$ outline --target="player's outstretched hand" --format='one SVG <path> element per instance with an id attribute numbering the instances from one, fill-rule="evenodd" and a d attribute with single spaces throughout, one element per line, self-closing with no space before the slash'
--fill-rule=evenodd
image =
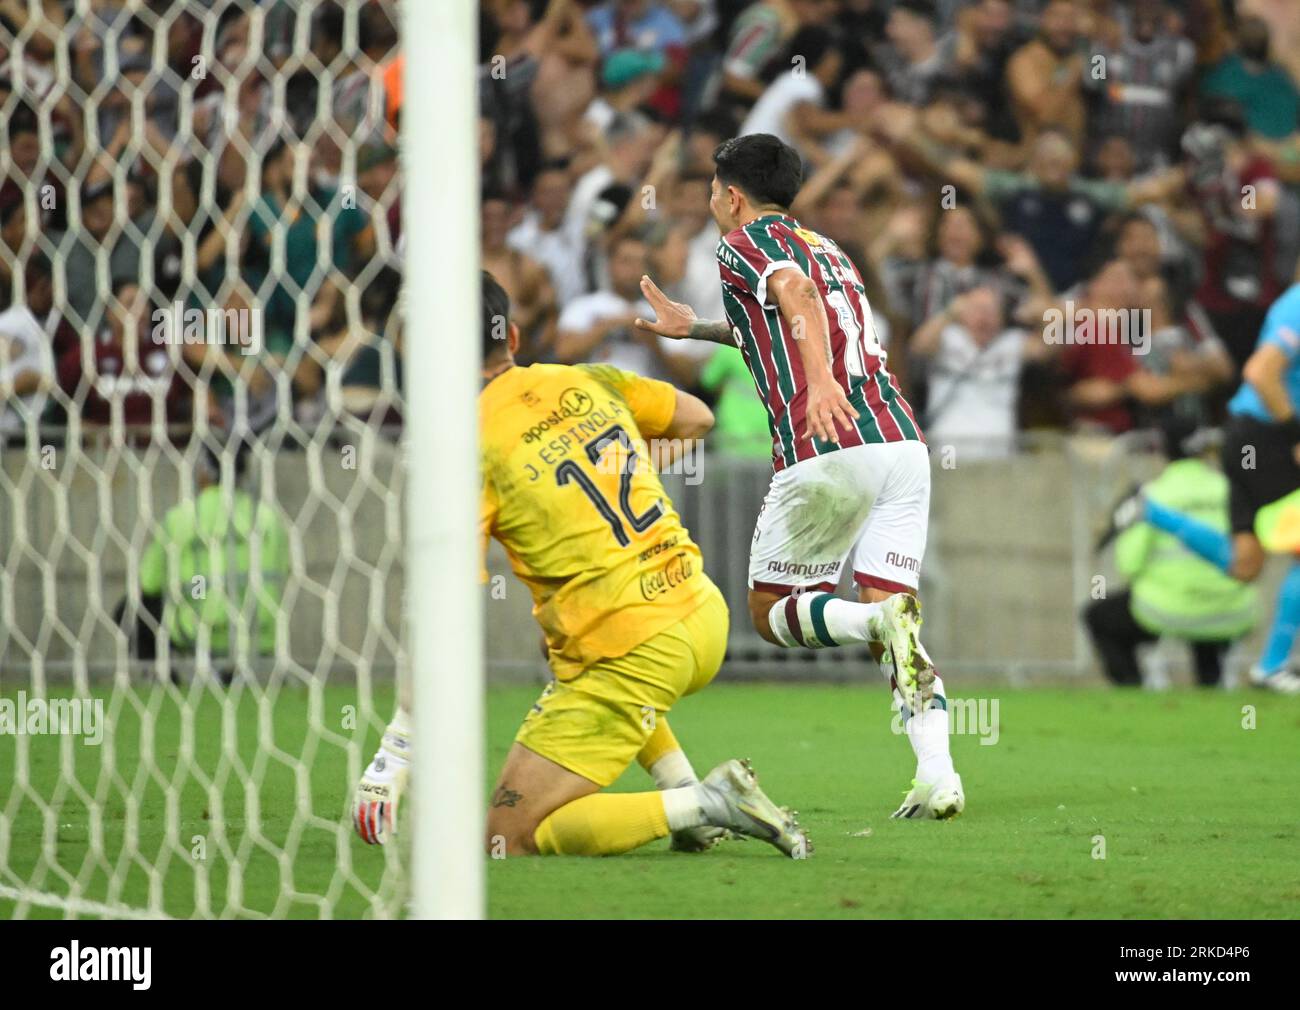
<path id="1" fill-rule="evenodd" d="M 404 763 L 395 762 L 381 750 L 367 768 L 356 790 L 352 812 L 353 826 L 359 836 L 369 844 L 385 844 L 397 833 L 397 814 L 399 801 L 410 771 Z"/>
<path id="2" fill-rule="evenodd" d="M 803 435 L 838 444 L 839 440 L 837 425 L 849 427 L 859 415 L 840 386 L 829 378 L 809 383 L 807 389 L 807 407 L 808 429 Z"/>
<path id="3" fill-rule="evenodd" d="M 637 329 L 653 334 L 672 338 L 681 339 L 689 337 L 692 325 L 698 320 L 693 309 L 688 305 L 671 301 L 648 276 L 643 275 L 640 282 L 641 291 L 655 312 L 657 319 L 651 322 L 637 317 L 634 324 Z"/>

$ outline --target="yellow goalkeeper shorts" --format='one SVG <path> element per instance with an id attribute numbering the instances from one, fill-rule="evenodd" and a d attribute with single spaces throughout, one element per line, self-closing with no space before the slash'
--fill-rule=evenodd
<path id="1" fill-rule="evenodd" d="M 695 611 L 620 657 L 599 661 L 568 682 L 551 681 L 526 716 L 515 739 L 520 745 L 603 787 L 615 781 L 639 753 L 654 730 L 658 718 L 667 714 L 678 699 L 699 690 L 710 682 L 723 664 L 730 616 L 724 598 L 715 585 Z"/>

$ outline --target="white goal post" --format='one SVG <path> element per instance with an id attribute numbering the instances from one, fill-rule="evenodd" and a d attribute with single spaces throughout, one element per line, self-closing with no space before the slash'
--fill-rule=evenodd
<path id="1" fill-rule="evenodd" d="M 428 918 L 474 918 L 484 914 L 483 793 L 484 714 L 483 703 L 482 596 L 477 590 L 480 565 L 477 520 L 478 475 L 477 380 L 480 362 L 480 304 L 476 138 L 477 7 L 474 0 L 406 1 L 406 87 L 403 138 L 407 186 L 404 203 L 407 277 L 408 458 L 407 577 L 415 726 L 413 892 L 416 915 Z"/>
<path id="2" fill-rule="evenodd" d="M 477 0 L 22 0 L 0 11 L 0 918 L 480 918 L 486 913 L 483 846 L 485 719 L 478 515 L 479 266 Z M 350 822 L 354 791 L 400 698 L 412 713 L 414 769 L 395 841 L 367 846 Z"/>

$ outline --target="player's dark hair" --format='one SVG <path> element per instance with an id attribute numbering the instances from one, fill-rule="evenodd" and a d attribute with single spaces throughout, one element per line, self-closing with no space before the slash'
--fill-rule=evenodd
<path id="1" fill-rule="evenodd" d="M 509 297 L 504 289 L 488 271 L 484 270 L 482 274 L 482 357 L 485 362 L 508 346 L 507 341 L 510 308 Z"/>
<path id="2" fill-rule="evenodd" d="M 774 205 L 786 209 L 792 204 L 802 184 L 803 176 L 801 159 L 795 150 L 771 134 L 752 134 L 727 140 L 714 151 L 715 172 L 720 183 L 737 187 L 757 206 Z"/>

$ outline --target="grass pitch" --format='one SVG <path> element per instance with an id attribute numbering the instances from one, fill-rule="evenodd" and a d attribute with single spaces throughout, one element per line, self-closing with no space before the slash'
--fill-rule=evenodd
<path id="1" fill-rule="evenodd" d="M 700 856 L 670 853 L 665 841 L 610 860 L 517 858 L 488 862 L 489 912 L 492 917 L 783 917 L 814 918 L 911 917 L 1295 917 L 1300 914 L 1300 791 L 1295 764 L 1300 702 L 1255 693 L 981 689 L 977 694 L 998 704 L 997 743 L 981 744 L 979 735 L 953 735 L 953 753 L 967 790 L 967 814 L 949 823 L 890 821 L 915 766 L 906 740 L 892 733 L 885 693 L 873 679 L 869 686 L 718 685 L 682 702 L 671 720 L 700 773 L 730 756 L 751 757 L 770 796 L 799 810 L 817 848 L 811 860 L 790 862 L 761 842 L 728 843 Z M 92 749 L 59 737 L 29 737 L 20 776 L 14 738 L 0 736 L 0 863 L 49 892 L 67 891 L 61 872 L 81 879 L 86 897 L 140 908 L 150 896 L 146 865 L 161 866 L 163 908 L 172 915 L 191 915 L 201 891 L 191 851 L 194 837 L 203 837 L 211 914 L 317 916 L 323 909 L 314 896 L 330 891 L 334 916 L 366 915 L 391 852 L 369 848 L 339 827 L 352 785 L 346 742 L 356 739 L 362 763 L 370 758 L 378 733 L 334 729 L 303 754 L 309 720 L 338 727 L 340 711 L 358 702 L 353 688 L 329 686 L 314 697 L 287 688 L 261 708 L 248 696 L 225 706 L 207 694 L 187 728 L 167 693 L 148 689 L 113 715 L 113 745 Z M 489 774 L 494 778 L 535 689 L 510 687 L 489 694 Z M 80 789 L 58 783 L 59 749 L 72 750 Z M 194 766 L 222 770 L 206 791 L 185 771 L 191 750 Z M 650 780 L 634 766 L 614 788 L 647 789 Z M 280 753 L 257 757 L 258 720 Z M 224 845 L 213 838 L 214 797 L 228 826 Z M 141 740 L 153 737 L 154 769 L 140 763 Z M 103 819 L 88 819 L 86 796 L 102 797 Z M 43 818 L 56 823 L 54 846 L 42 847 Z M 183 783 L 171 809 L 164 800 L 168 780 Z M 0 898 L 0 917 L 15 914 L 14 901 Z M 376 697 L 376 711 L 386 716 L 392 699 Z M 295 852 L 291 865 L 277 856 L 288 846 Z M 63 914 L 31 907 L 28 915 Z"/>

